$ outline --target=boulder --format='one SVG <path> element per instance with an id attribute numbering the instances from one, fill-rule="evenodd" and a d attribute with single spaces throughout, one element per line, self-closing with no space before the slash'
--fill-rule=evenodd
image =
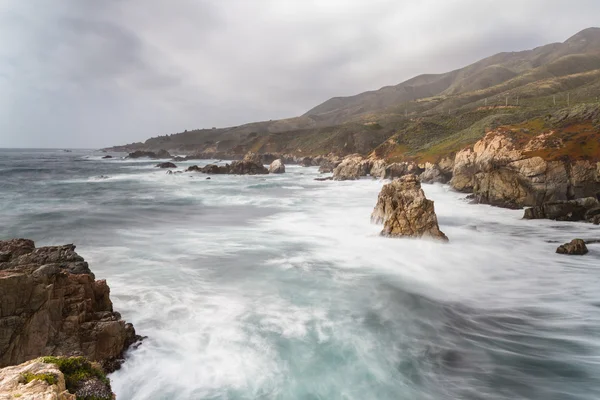
<path id="1" fill-rule="evenodd" d="M 333 171 L 333 179 L 338 181 L 351 180 L 356 180 L 368 173 L 368 170 L 363 162 L 362 156 L 355 154 L 346 157 Z"/>
<path id="2" fill-rule="evenodd" d="M 379 194 L 377 203 L 371 217 L 373 223 L 383 223 L 384 227 L 381 234 L 385 236 L 398 237 L 412 237 L 416 238 L 427 237 L 444 241 L 448 241 L 446 235 L 440 231 L 434 208 L 434 202 L 426 198 L 419 181 L 415 175 L 406 175 L 385 185 Z"/>
<path id="3" fill-rule="evenodd" d="M 282 161 L 281 159 L 276 159 L 271 163 L 269 167 L 268 172 L 274 174 L 280 174 L 285 173 L 285 166 Z"/>
<path id="4" fill-rule="evenodd" d="M 592 221 L 595 215 L 600 212 L 600 202 L 594 197 L 590 197 L 573 200 L 548 202 L 538 206 L 525 209 L 523 219 L 548 219 L 560 221 L 579 221 L 588 220 Z"/>
<path id="5" fill-rule="evenodd" d="M 369 172 L 369 175 L 374 178 L 383 179 L 386 177 L 386 170 L 387 164 L 384 160 L 380 159 L 379 159 L 372 161 L 372 165 L 371 168 Z"/>
<path id="6" fill-rule="evenodd" d="M 166 168 L 177 168 L 177 167 L 174 163 L 170 162 L 162 162 L 164 163 L 160 163 L 155 166 L 156 167 L 165 169 Z"/>
<path id="7" fill-rule="evenodd" d="M 24 239 L 0 241 L 0 251 L 2 255 L 0 265 L 0 367 L 17 364 L 44 355 L 82 355 L 112 369 L 118 366 L 126 349 L 139 339 L 132 325 L 122 320 L 119 312 L 114 312 L 107 283 L 103 280 L 96 280 L 87 263 L 75 251 L 75 245 L 54 246 L 35 248 L 32 241 Z"/>
<path id="8" fill-rule="evenodd" d="M 426 183 L 443 183 L 443 184 L 447 183 L 450 179 L 442 170 L 438 165 L 427 162 L 424 166 L 424 170 L 419 177 L 421 182 Z"/>
<path id="9" fill-rule="evenodd" d="M 575 239 L 568 243 L 562 245 L 557 248 L 556 253 L 560 254 L 573 255 L 584 255 L 588 253 L 588 250 L 585 242 L 581 239 Z"/>
<path id="10" fill-rule="evenodd" d="M 229 166 L 228 174 L 245 175 L 268 174 L 269 170 L 265 168 L 262 162 L 257 162 L 249 160 L 243 160 L 239 161 L 233 161 Z"/>
<path id="11" fill-rule="evenodd" d="M 114 157 L 110 155 L 105 155 L 107 156 L 103 156 L 102 159 L 111 159 Z"/>

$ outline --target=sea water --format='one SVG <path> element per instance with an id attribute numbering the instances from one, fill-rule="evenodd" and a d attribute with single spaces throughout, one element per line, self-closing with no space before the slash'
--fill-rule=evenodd
<path id="1" fill-rule="evenodd" d="M 114 306 L 146 338 L 140 347 L 128 353 L 125 365 L 109 377 L 119 400 L 164 399 L 513 399 L 568 400 L 600 398 L 600 245 L 590 245 L 588 256 L 555 255 L 555 247 L 574 238 L 600 239 L 600 229 L 592 224 L 521 220 L 522 212 L 471 204 L 461 195 L 442 185 L 422 185 L 428 197 L 434 200 L 441 230 L 449 237 L 450 243 L 380 237 L 381 226 L 370 224 L 370 215 L 384 182 L 371 179 L 349 182 L 317 182 L 318 169 L 288 165 L 284 175 L 236 176 L 192 173 L 168 174 L 149 160 L 102 159 L 103 152 L 45 150 L 0 150 L 0 239 L 22 237 L 34 239 L 37 246 L 74 243 L 97 277 L 108 281 Z M 210 161 L 178 162 L 178 172 L 193 164 L 204 165 Z"/>

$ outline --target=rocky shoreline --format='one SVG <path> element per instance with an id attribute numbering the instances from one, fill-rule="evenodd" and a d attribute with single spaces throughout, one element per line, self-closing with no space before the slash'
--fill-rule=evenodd
<path id="1" fill-rule="evenodd" d="M 26 239 L 15 239 L 0 242 L 0 367 L 23 364 L 22 369 L 33 374 L 46 373 L 46 367 L 30 360 L 48 356 L 69 357 L 78 357 L 78 363 L 94 362 L 104 374 L 119 369 L 127 350 L 138 345 L 143 338 L 136 334 L 133 325 L 124 321 L 119 313 L 114 311 L 110 295 L 110 290 L 105 280 L 96 280 L 86 261 L 75 252 L 75 246 L 71 244 L 60 246 L 36 247 L 33 241 Z M 13 369 L 0 369 L 0 385 L 14 385 L 11 390 L 22 391 L 23 386 L 31 386 L 34 391 L 39 385 L 24 381 L 15 383 L 11 376 Z M 52 372 L 59 384 L 57 390 L 62 389 L 60 376 Z M 59 398 L 70 399 L 69 395 L 65 394 Z M 47 398 L 33 395 L 28 398 Z"/>

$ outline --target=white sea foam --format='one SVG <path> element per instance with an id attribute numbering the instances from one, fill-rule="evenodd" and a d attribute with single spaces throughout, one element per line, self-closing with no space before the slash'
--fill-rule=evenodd
<path id="1" fill-rule="evenodd" d="M 441 227 L 451 242 L 381 238 L 381 226 L 371 224 L 370 216 L 383 182 L 369 179 L 352 182 L 314 182 L 318 169 L 288 165 L 286 174 L 275 176 L 211 176 L 194 173 L 168 175 L 147 161 L 116 160 L 110 163 L 90 160 L 75 178 L 63 173 L 56 181 L 40 180 L 30 193 L 14 193 L 18 206 L 2 205 L 2 223 L 10 233 L 54 243 L 75 242 L 98 278 L 108 280 L 115 308 L 148 339 L 129 355 L 122 369 L 110 376 L 119 399 L 339 399 L 546 398 L 597 399 L 600 390 L 594 380 L 600 371 L 598 268 L 600 261 L 600 245 L 591 245 L 586 257 L 568 257 L 554 254 L 556 246 L 577 237 L 600 238 L 596 225 L 521 220 L 522 212 L 466 203 L 465 196 L 440 185 L 423 185 L 428 197 L 433 198 Z M 104 181 L 93 180 L 101 173 L 110 176 Z"/>

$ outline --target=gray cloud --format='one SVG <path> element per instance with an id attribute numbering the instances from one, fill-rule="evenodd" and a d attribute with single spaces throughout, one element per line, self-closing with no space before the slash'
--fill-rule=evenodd
<path id="1" fill-rule="evenodd" d="M 158 0 L 77 0 L 35 3 L 11 0 L 0 7 L 0 147 L 98 147 L 137 141 L 156 135 L 203 127 L 237 125 L 246 122 L 299 115 L 331 97 L 352 94 L 398 83 L 417 74 L 449 71 L 501 51 L 515 51 L 564 40 L 584 28 L 597 24 L 600 6 L 597 0 L 504 0 L 422 0 L 418 2 L 391 0 L 184 0 L 169 2 Z"/>

